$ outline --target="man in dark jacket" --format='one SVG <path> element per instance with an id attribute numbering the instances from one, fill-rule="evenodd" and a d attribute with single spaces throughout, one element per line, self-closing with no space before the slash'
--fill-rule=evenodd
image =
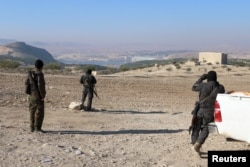
<path id="1" fill-rule="evenodd" d="M 29 73 L 25 82 L 26 85 L 30 85 L 31 89 L 30 95 L 29 98 L 29 102 L 30 122 L 30 128 L 31 132 L 37 131 L 38 132 L 42 132 L 43 134 L 42 126 L 44 118 L 44 99 L 46 95 L 45 82 L 44 76 L 42 71 L 43 67 L 44 64 L 42 60 L 39 59 L 35 61 L 35 69 L 31 71 L 29 71 Z"/>
<path id="2" fill-rule="evenodd" d="M 96 82 L 97 82 L 95 77 L 92 75 L 92 71 L 93 70 L 89 69 L 86 71 L 86 75 L 81 76 L 80 81 L 80 82 L 83 86 L 84 90 L 83 88 L 82 98 L 82 102 L 81 109 L 84 109 L 86 111 L 91 111 L 92 107 L 92 101 L 95 89 L 94 91 L 94 89 Z M 86 99 L 87 95 L 88 97 L 87 107 L 85 109 L 84 104 L 84 103 Z"/>
<path id="3" fill-rule="evenodd" d="M 208 74 L 204 74 L 196 81 L 192 87 L 193 92 L 194 91 L 199 91 L 199 97 L 200 107 L 197 113 L 194 128 L 192 134 L 192 144 L 194 144 L 194 150 L 198 153 L 200 154 L 200 149 L 202 145 L 205 141 L 209 134 L 208 126 L 208 122 L 209 123 L 214 121 L 214 104 L 216 99 L 217 93 L 225 93 L 225 91 L 224 86 L 217 82 L 217 75 L 215 71 L 209 71 Z M 208 82 L 203 82 L 206 78 Z"/>

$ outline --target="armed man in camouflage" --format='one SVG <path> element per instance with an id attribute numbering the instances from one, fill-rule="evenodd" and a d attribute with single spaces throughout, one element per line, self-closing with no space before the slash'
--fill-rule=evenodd
<path id="1" fill-rule="evenodd" d="M 93 96 L 95 92 L 94 88 L 96 83 L 97 82 L 95 77 L 92 75 L 92 71 L 93 70 L 89 69 L 86 71 L 86 75 L 81 76 L 80 81 L 80 82 L 83 86 L 82 100 L 81 109 L 84 109 L 86 111 L 91 111 L 92 109 L 92 102 Z M 84 103 L 86 99 L 87 95 L 88 97 L 87 107 L 84 107 Z"/>
<path id="2" fill-rule="evenodd" d="M 42 126 L 44 118 L 44 99 L 46 95 L 45 82 L 44 75 L 42 71 L 43 67 L 44 64 L 42 60 L 39 59 L 35 61 L 35 69 L 31 71 L 29 71 L 29 73 L 25 82 L 26 85 L 30 84 L 31 92 L 30 90 L 29 102 L 30 122 L 30 128 L 31 132 L 37 131 L 35 132 L 40 132 L 44 133 L 43 129 L 42 131 Z"/>

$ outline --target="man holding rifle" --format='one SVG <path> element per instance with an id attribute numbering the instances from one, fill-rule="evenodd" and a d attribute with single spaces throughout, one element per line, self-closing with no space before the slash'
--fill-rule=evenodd
<path id="1" fill-rule="evenodd" d="M 190 130 L 192 130 L 191 139 L 191 143 L 194 144 L 194 149 L 199 155 L 200 153 L 200 148 L 207 138 L 209 134 L 208 128 L 208 124 L 213 121 L 214 121 L 214 104 L 216 99 L 217 93 L 225 93 L 225 91 L 224 86 L 217 82 L 217 75 L 215 71 L 209 71 L 208 74 L 204 74 L 196 81 L 192 87 L 193 92 L 194 91 L 198 91 L 199 93 L 199 100 L 196 104 L 196 106 L 193 112 L 192 111 L 193 116 L 192 123 Z M 207 80 L 207 83 L 202 81 Z"/>
<path id="2" fill-rule="evenodd" d="M 96 79 L 92 74 L 92 70 L 90 69 L 89 68 L 86 72 L 86 74 L 81 76 L 80 81 L 80 82 L 83 86 L 84 90 L 83 88 L 82 99 L 82 103 L 80 108 L 85 110 L 86 111 L 91 111 L 92 109 L 92 101 L 94 94 L 98 97 L 96 92 L 95 89 L 95 84 L 97 83 Z M 88 96 L 88 100 L 87 105 L 85 108 L 84 103 L 85 101 Z"/>

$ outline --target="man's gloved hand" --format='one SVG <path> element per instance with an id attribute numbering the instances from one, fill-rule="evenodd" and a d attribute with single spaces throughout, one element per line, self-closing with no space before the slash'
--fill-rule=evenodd
<path id="1" fill-rule="evenodd" d="M 200 78 L 202 80 L 208 79 L 207 78 L 207 74 L 203 74 Z"/>

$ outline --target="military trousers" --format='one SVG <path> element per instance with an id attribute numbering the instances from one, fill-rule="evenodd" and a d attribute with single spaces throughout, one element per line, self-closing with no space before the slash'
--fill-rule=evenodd
<path id="1" fill-rule="evenodd" d="M 201 117 L 197 116 L 195 122 L 193 130 L 191 136 L 191 142 L 193 145 L 196 141 L 197 142 L 201 144 L 203 144 L 207 138 L 209 134 L 208 122 L 209 123 L 213 121 L 214 120 L 210 117 L 204 117 L 206 116 Z"/>
<path id="2" fill-rule="evenodd" d="M 84 87 L 84 89 L 82 95 L 82 105 L 84 105 L 84 103 L 87 97 L 88 97 L 87 105 L 86 110 L 91 110 L 92 108 L 92 101 L 94 92 L 93 88 L 89 87 Z"/>
<path id="3" fill-rule="evenodd" d="M 42 100 L 38 100 L 30 98 L 29 103 L 30 120 L 30 127 L 32 131 L 37 130 L 41 130 L 44 118 L 44 101 Z"/>

